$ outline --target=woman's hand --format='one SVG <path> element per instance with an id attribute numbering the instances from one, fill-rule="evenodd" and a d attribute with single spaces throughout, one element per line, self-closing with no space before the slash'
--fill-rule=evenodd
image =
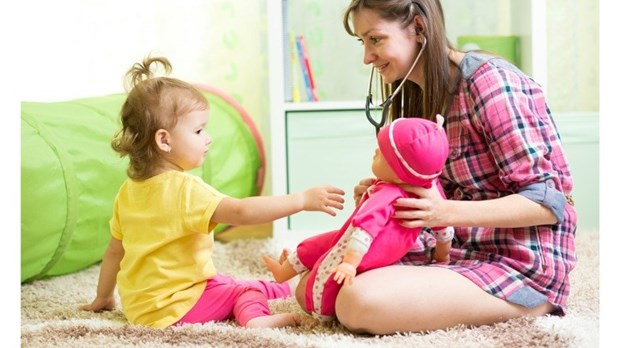
<path id="1" fill-rule="evenodd" d="M 417 227 L 428 227 L 445 226 L 450 225 L 448 220 L 449 208 L 448 209 L 449 202 L 442 197 L 435 184 L 429 189 L 407 185 L 400 186 L 406 191 L 412 193 L 419 198 L 402 198 L 397 200 L 394 205 L 397 209 L 393 215 L 394 218 L 402 220 L 401 225 L 412 228 Z"/>
<path id="2" fill-rule="evenodd" d="M 354 187 L 354 197 L 355 205 L 357 206 L 362 196 L 367 190 L 372 189 L 371 187 L 373 183 L 375 180 L 375 178 L 367 178 L 360 180 L 358 184 Z"/>

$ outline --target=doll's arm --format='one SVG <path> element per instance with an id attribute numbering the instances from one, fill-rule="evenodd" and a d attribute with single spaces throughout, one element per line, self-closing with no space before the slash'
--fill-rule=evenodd
<path id="1" fill-rule="evenodd" d="M 348 284 L 352 284 L 352 279 L 356 276 L 357 268 L 360 264 L 364 256 L 367 252 L 372 242 L 372 236 L 362 229 L 356 228 L 352 233 L 350 238 L 347 244 L 343 260 L 337 267 L 331 271 L 335 272 L 334 279 L 339 285 L 344 281 Z"/>
<path id="2" fill-rule="evenodd" d="M 345 282 L 350 285 L 352 281 L 356 274 L 356 270 L 360 263 L 364 255 L 352 249 L 346 249 L 343 261 L 333 270 L 335 271 L 334 280 L 339 284 Z"/>

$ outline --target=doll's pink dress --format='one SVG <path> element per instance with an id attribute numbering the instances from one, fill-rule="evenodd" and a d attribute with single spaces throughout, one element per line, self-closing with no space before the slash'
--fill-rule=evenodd
<path id="1" fill-rule="evenodd" d="M 366 232 L 373 239 L 368 241 L 370 245 L 368 250 L 357 269 L 357 274 L 376 268 L 393 264 L 399 261 L 414 245 L 422 228 L 409 228 L 401 226 L 398 220 L 390 218 L 396 210 L 392 203 L 398 199 L 412 196 L 397 185 L 381 181 L 376 181 L 371 193 L 365 193 L 357 207 L 342 227 L 338 230 L 317 235 L 304 240 L 298 246 L 296 250 L 289 255 L 288 260 L 298 273 L 310 269 L 305 294 L 306 310 L 313 314 L 316 318 L 325 321 L 333 319 L 335 314 L 335 299 L 342 285 L 335 282 L 333 271 L 342 261 L 353 231 L 357 228 Z M 444 191 L 438 186 L 442 195 Z"/>

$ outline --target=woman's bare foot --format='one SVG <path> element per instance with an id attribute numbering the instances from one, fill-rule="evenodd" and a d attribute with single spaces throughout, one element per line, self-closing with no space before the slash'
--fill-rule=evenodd
<path id="1" fill-rule="evenodd" d="M 300 325 L 302 320 L 300 315 L 296 313 L 279 313 L 281 314 L 268 315 L 254 318 L 248 321 L 245 326 L 251 328 L 277 328 L 289 326 L 295 326 Z"/>

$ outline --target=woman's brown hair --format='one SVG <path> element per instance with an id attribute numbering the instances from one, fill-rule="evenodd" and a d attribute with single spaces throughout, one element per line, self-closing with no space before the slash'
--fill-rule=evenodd
<path id="1" fill-rule="evenodd" d="M 436 114 L 445 114 L 456 87 L 454 81 L 460 80 L 460 70 L 456 69 L 458 76 L 452 79 L 450 77 L 450 65 L 454 63 L 450 61 L 446 48 L 455 49 L 446 37 L 443 9 L 439 0 L 352 0 L 345 12 L 343 18 L 344 27 L 348 34 L 356 37 L 352 24 L 352 17 L 362 9 L 368 9 L 376 12 L 382 19 L 390 21 L 399 21 L 403 29 L 412 23 L 415 16 L 419 16 L 424 25 L 419 32 L 427 39 L 427 46 L 421 57 L 424 63 L 423 72 L 425 80 L 423 89 L 411 81 L 406 81 L 401 92 L 395 96 L 390 113 L 390 120 L 403 116 L 408 117 L 416 116 L 426 118 L 434 121 Z M 384 84 L 384 93 L 389 96 L 402 80 L 396 80 L 391 85 Z"/>

